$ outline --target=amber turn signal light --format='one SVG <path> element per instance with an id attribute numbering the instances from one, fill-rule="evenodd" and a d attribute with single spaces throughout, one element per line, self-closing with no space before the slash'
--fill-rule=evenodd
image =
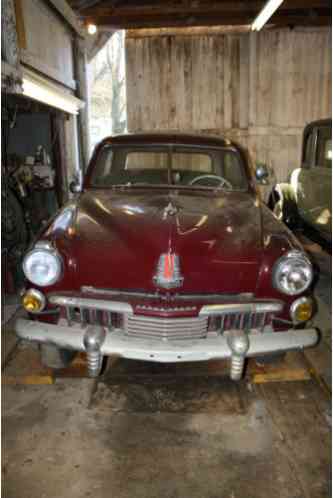
<path id="1" fill-rule="evenodd" d="M 27 312 L 32 313 L 37 313 L 43 310 L 46 302 L 45 297 L 41 292 L 35 289 L 29 289 L 24 295 L 22 300 L 23 306 Z"/>
<path id="2" fill-rule="evenodd" d="M 293 322 L 298 323 L 305 322 L 309 320 L 312 316 L 313 312 L 313 302 L 311 298 L 301 297 L 292 303 L 290 311 Z"/>

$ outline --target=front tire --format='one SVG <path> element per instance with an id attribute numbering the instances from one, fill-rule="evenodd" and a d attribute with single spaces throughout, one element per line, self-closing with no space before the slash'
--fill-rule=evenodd
<path id="1" fill-rule="evenodd" d="M 48 368 L 56 369 L 60 369 L 68 367 L 71 363 L 76 355 L 76 352 L 48 344 L 41 344 L 40 347 L 41 361 L 44 366 Z"/>
<path id="2" fill-rule="evenodd" d="M 281 353 L 273 353 L 255 358 L 256 362 L 259 366 L 272 365 L 276 365 L 280 363 L 284 360 L 286 356 L 285 352 Z"/>
<path id="3" fill-rule="evenodd" d="M 9 187 L 4 185 L 1 197 L 3 209 L 1 215 L 1 235 L 3 248 L 12 253 L 16 248 L 16 252 L 23 253 L 28 244 L 28 235 L 26 223 L 24 217 L 23 210 L 13 191 Z"/>

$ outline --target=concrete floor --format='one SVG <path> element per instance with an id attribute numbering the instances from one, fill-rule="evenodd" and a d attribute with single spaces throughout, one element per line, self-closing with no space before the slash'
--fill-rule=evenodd
<path id="1" fill-rule="evenodd" d="M 157 367 L 157 376 L 126 376 L 126 361 L 121 375 L 115 375 L 111 367 L 98 382 L 87 379 L 58 379 L 54 385 L 3 386 L 2 498 L 81 498 L 86 497 L 111 498 L 326 498 L 331 495 L 330 482 L 331 454 L 331 404 L 326 392 L 315 380 L 254 385 L 246 381 L 236 384 L 217 376 L 200 375 L 193 377 L 179 375 L 173 379 L 163 376 L 163 367 Z M 317 285 L 316 293 L 320 301 L 320 313 L 316 319 L 324 330 L 323 343 L 326 349 L 330 349 L 330 279 L 323 274 Z"/>
<path id="2" fill-rule="evenodd" d="M 236 385 L 227 380 L 178 379 L 177 385 L 142 383 L 106 379 L 98 384 L 86 379 L 62 380 L 51 386 L 4 386 L 3 449 L 3 498 L 80 498 L 84 497 L 151 498 L 205 497 L 210 498 L 326 498 L 331 495 L 329 482 L 330 466 L 330 405 L 325 394 L 314 381 L 269 384 L 254 386 L 243 383 Z M 186 398 L 179 401 L 179 385 Z"/>

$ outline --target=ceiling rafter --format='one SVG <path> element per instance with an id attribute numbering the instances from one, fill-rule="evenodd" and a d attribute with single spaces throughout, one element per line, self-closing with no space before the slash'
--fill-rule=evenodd
<path id="1" fill-rule="evenodd" d="M 107 29 L 122 29 L 176 27 L 203 26 L 250 25 L 264 4 L 264 0 L 159 0 L 69 0 L 71 4 L 83 22 L 92 23 Z M 285 0 L 277 11 L 272 17 L 270 23 L 277 26 L 319 26 L 331 24 L 331 2 L 327 0 Z"/>

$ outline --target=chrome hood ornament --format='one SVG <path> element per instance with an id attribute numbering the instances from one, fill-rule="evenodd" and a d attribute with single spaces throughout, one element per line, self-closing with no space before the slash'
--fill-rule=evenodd
<path id="1" fill-rule="evenodd" d="M 179 257 L 177 254 L 171 253 L 165 253 L 160 256 L 158 263 L 156 273 L 153 278 L 154 284 L 159 287 L 167 289 L 177 288 L 183 285 L 184 278 L 181 274 L 180 268 Z"/>
<path id="2" fill-rule="evenodd" d="M 172 202 L 168 202 L 170 203 L 164 208 L 163 215 L 163 219 L 165 219 L 169 216 L 175 216 L 178 212 L 179 211 L 178 207 L 172 204 Z"/>

